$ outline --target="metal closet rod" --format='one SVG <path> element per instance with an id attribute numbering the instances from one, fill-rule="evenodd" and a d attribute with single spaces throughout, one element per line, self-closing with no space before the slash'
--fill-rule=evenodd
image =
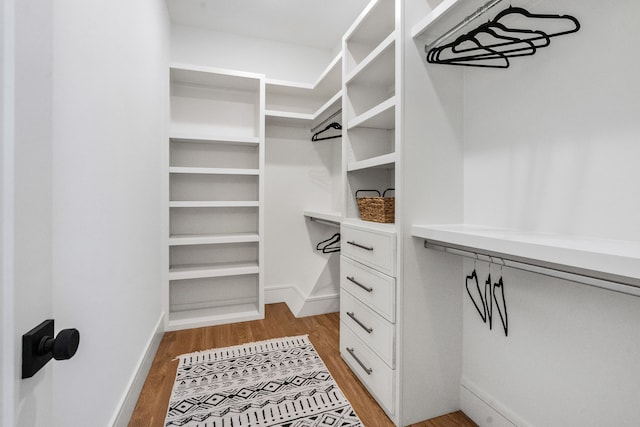
<path id="1" fill-rule="evenodd" d="M 493 263 L 499 265 L 561 279 L 617 292 L 638 297 L 640 297 L 640 287 L 620 282 L 610 281 L 552 268 L 506 258 L 502 255 L 498 256 L 487 253 L 465 250 L 450 246 L 446 246 L 441 242 L 435 243 L 425 239 L 424 246 L 426 248 L 459 255 L 480 261 Z M 495 260 L 500 260 L 500 263 L 496 263 Z"/>
<path id="2" fill-rule="evenodd" d="M 429 44 L 425 45 L 425 53 L 428 53 L 430 49 L 440 44 L 445 40 L 449 38 L 456 33 L 487 12 L 503 0 L 492 0 L 480 7 L 473 13 L 467 17 L 447 32 Z"/>
<path id="3" fill-rule="evenodd" d="M 341 114 L 342 110 L 343 109 L 338 109 L 337 111 L 326 118 L 321 122 L 319 124 L 312 128 L 310 132 L 313 133 L 318 129 L 335 117 Z"/>
<path id="4" fill-rule="evenodd" d="M 340 224 L 336 222 L 331 221 L 313 217 L 308 217 L 310 221 L 315 222 L 321 223 L 326 225 L 340 228 Z"/>

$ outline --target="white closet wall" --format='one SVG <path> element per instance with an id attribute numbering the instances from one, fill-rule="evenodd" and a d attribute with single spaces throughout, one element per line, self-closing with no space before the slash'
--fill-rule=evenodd
<path id="1" fill-rule="evenodd" d="M 564 0 L 560 1 L 512 1 L 514 6 L 522 5 L 537 13 L 571 14 L 579 19 L 583 27 L 578 33 L 552 39 L 551 45 L 530 57 L 514 58 L 508 70 L 493 70 L 424 64 L 408 66 L 407 74 L 422 82 L 413 102 L 422 106 L 423 122 L 407 107 L 415 139 L 407 145 L 407 177 L 421 187 L 421 201 L 409 202 L 408 212 L 421 205 L 422 223 L 467 223 L 583 237 L 640 241 L 637 212 L 640 207 L 640 173 L 636 161 L 640 155 L 639 135 L 640 91 L 635 81 L 640 62 L 627 48 L 640 42 L 640 35 L 634 25 L 640 6 L 631 0 L 615 2 Z M 464 290 L 464 277 L 474 269 L 474 261 L 423 249 L 421 239 L 413 239 L 413 251 L 406 250 L 405 283 L 421 280 L 427 293 L 444 292 L 436 286 L 453 286 L 463 302 L 461 408 L 481 426 L 634 426 L 640 424 L 640 413 L 633 399 L 640 394 L 638 358 L 640 354 L 640 298 L 508 268 L 503 269 L 510 332 L 507 338 L 494 311 L 493 330 L 483 323 Z M 448 197 L 429 184 L 439 175 L 441 185 L 452 190 Z M 477 262 L 478 275 L 483 282 L 489 270 L 488 263 Z M 412 153 L 422 153 L 424 165 L 420 170 Z M 423 44 L 416 43 L 414 52 L 424 57 Z M 501 270 L 494 265 L 490 272 L 496 281 Z M 462 195 L 464 208 L 454 207 Z M 440 166 L 433 163 L 432 158 L 443 158 Z M 451 217 L 442 214 L 451 206 Z M 452 303 L 449 309 L 460 310 Z M 426 95 L 430 101 L 418 100 Z"/>

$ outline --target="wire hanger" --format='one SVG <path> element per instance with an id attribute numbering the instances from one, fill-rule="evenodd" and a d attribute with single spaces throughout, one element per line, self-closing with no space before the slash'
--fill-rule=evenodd
<path id="1" fill-rule="evenodd" d="M 341 130 L 342 126 L 337 122 L 333 122 L 328 125 L 322 130 L 317 132 L 312 136 L 311 140 L 314 141 L 318 141 L 331 139 L 338 138 L 342 137 L 342 135 L 336 135 L 325 137 L 318 137 L 323 133 L 328 131 L 331 129 Z"/>
<path id="2" fill-rule="evenodd" d="M 327 239 L 320 242 L 316 245 L 316 250 L 322 251 L 324 253 L 331 253 L 340 251 L 340 233 L 335 233 L 334 235 Z"/>
<path id="3" fill-rule="evenodd" d="M 480 316 L 485 324 L 487 320 L 487 309 L 485 301 L 478 281 L 478 277 L 476 271 L 476 266 L 477 254 L 476 256 L 476 260 L 474 260 L 474 269 L 470 276 L 466 276 L 465 283 L 465 287 L 469 296 Z M 478 296 L 480 303 L 476 302 L 476 298 L 472 294 L 469 288 L 469 281 L 475 281 Z M 480 306 L 482 306 L 482 311 L 480 310 Z"/>

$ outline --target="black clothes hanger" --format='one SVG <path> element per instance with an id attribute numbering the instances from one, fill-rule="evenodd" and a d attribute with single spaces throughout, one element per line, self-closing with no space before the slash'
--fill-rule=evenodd
<path id="1" fill-rule="evenodd" d="M 460 36 L 453 42 L 430 49 L 427 55 L 427 62 L 440 64 L 492 68 L 508 68 L 510 64 L 508 58 L 534 55 L 539 48 L 550 46 L 550 38 L 575 32 L 581 28 L 579 22 L 575 17 L 568 15 L 534 14 L 521 7 L 510 6 L 498 14 L 494 19 L 483 24 L 466 34 Z M 546 21 L 551 24 L 551 31 L 541 28 L 520 28 L 536 21 L 538 26 Z M 558 23 L 567 23 L 562 30 L 557 30 Z M 519 16 L 524 18 L 525 25 L 522 18 L 518 19 L 511 25 L 507 24 Z"/>
<path id="2" fill-rule="evenodd" d="M 342 126 L 337 122 L 333 122 L 328 125 L 324 129 L 320 131 L 315 133 L 312 137 L 311 141 L 318 141 L 331 139 L 338 138 L 342 137 L 342 135 L 337 135 L 325 137 L 319 137 L 321 134 L 331 129 L 341 130 Z"/>
<path id="3" fill-rule="evenodd" d="M 492 328 L 492 317 L 493 312 L 492 293 L 492 284 L 490 272 L 485 282 L 484 297 L 486 305 L 487 318 L 489 322 L 489 327 L 491 331 Z"/>
<path id="4" fill-rule="evenodd" d="M 487 311 L 486 304 L 484 300 L 482 291 L 481 291 L 475 267 L 474 264 L 474 269 L 470 276 L 466 276 L 465 283 L 465 287 L 470 298 L 484 323 L 486 323 L 487 317 Z M 469 280 L 474 280 L 476 285 L 477 293 L 480 300 L 480 304 L 476 303 L 476 298 L 474 298 L 469 288 Z M 481 312 L 480 306 L 482 306 L 482 310 Z"/>
<path id="5" fill-rule="evenodd" d="M 508 323 L 507 306 L 505 297 L 504 292 L 504 285 L 502 275 L 497 283 L 494 283 L 493 288 L 493 299 L 496 305 L 496 308 L 500 317 L 504 330 L 505 336 L 508 336 Z M 500 288 L 501 292 L 501 297 L 502 301 L 500 303 L 495 295 L 497 295 L 496 288 Z M 500 308 L 502 304 L 502 309 Z"/>
<path id="6" fill-rule="evenodd" d="M 315 249 L 321 251 L 324 253 L 331 253 L 340 251 L 340 233 L 336 233 L 329 238 L 318 243 Z"/>

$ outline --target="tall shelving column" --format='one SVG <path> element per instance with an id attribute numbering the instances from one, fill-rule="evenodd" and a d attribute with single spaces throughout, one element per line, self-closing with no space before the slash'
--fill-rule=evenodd
<path id="1" fill-rule="evenodd" d="M 168 282 L 166 287 L 165 308 L 167 315 L 166 330 L 174 330 L 264 318 L 263 261 L 264 137 L 265 83 L 262 75 L 178 64 L 170 67 L 171 115 L 169 150 L 169 238 Z"/>
<path id="2" fill-rule="evenodd" d="M 399 183 L 401 138 L 399 122 L 401 113 L 400 67 L 401 47 L 399 41 L 401 0 L 372 0 L 345 35 L 343 41 L 343 140 L 344 220 L 341 225 L 342 247 L 340 272 L 341 298 L 340 350 L 343 359 L 376 399 L 395 425 L 401 425 L 399 390 L 399 376 L 400 362 L 398 342 L 400 338 L 398 296 L 401 283 L 400 239 L 399 226 L 402 189 L 397 187 Z M 360 220 L 356 196 L 357 190 L 377 190 L 381 192 L 390 188 L 396 189 L 396 223 L 380 223 Z"/>

